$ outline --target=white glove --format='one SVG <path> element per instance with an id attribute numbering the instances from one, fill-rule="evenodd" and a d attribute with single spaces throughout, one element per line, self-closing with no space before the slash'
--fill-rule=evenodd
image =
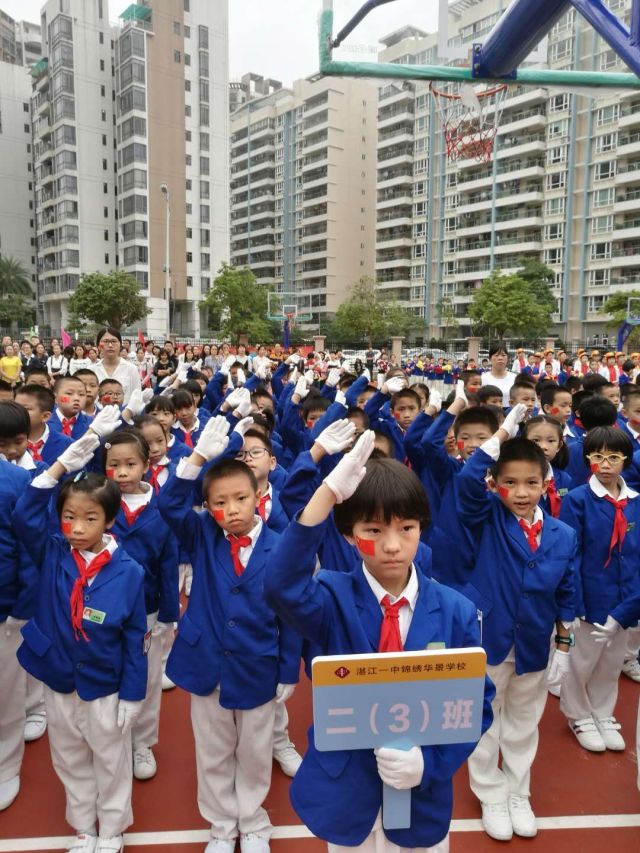
<path id="1" fill-rule="evenodd" d="M 300 374 L 297 368 L 290 371 L 287 381 L 290 383 L 295 385 L 298 381 L 300 377 Z"/>
<path id="2" fill-rule="evenodd" d="M 506 417 L 501 427 L 505 431 L 508 433 L 510 438 L 514 438 L 517 437 L 519 430 L 519 424 L 523 421 L 527 411 L 526 405 L 521 403 L 514 406 Z"/>
<path id="3" fill-rule="evenodd" d="M 565 675 L 569 671 L 570 661 L 570 654 L 559 650 L 555 648 L 547 675 L 547 683 L 549 687 L 554 687 L 559 690 Z"/>
<path id="4" fill-rule="evenodd" d="M 94 418 L 89 427 L 88 431 L 93 432 L 96 437 L 103 438 L 116 430 L 121 425 L 121 414 L 117 406 L 111 405 L 107 405 L 100 410 Z"/>
<path id="5" fill-rule="evenodd" d="M 335 396 L 334 402 L 339 403 L 348 409 L 347 405 L 346 396 L 344 392 L 340 390 L 337 390 Z"/>
<path id="6" fill-rule="evenodd" d="M 152 388 L 148 388 L 142 391 L 142 396 L 145 406 L 152 400 L 154 396 L 154 392 Z"/>
<path id="7" fill-rule="evenodd" d="M 200 358 L 192 364 L 192 369 L 195 371 L 200 371 L 203 363 L 202 358 Z"/>
<path id="8" fill-rule="evenodd" d="M 369 382 L 371 382 L 371 374 L 368 368 L 364 368 L 361 375 L 366 377 Z"/>
<path id="9" fill-rule="evenodd" d="M 418 786 L 422 781 L 424 770 L 424 758 L 420 747 L 415 746 L 406 751 L 392 748 L 380 748 L 373 750 L 376 757 L 378 774 L 384 783 L 398 790 L 406 790 Z"/>
<path id="10" fill-rule="evenodd" d="M 220 365 L 218 369 L 220 373 L 224 375 L 227 379 L 229 378 L 230 368 L 230 364 L 228 358 Z"/>
<path id="11" fill-rule="evenodd" d="M 402 390 L 406 387 L 406 378 L 398 376 L 395 376 L 385 382 L 386 388 L 386 393 L 392 395 Z"/>
<path id="12" fill-rule="evenodd" d="M 340 379 L 341 373 L 340 369 L 336 368 L 332 368 L 329 372 L 326 381 L 326 385 L 329 387 L 335 387 L 338 383 Z"/>
<path id="13" fill-rule="evenodd" d="M 295 690 L 296 684 L 286 684 L 278 683 L 276 689 L 276 696 L 275 700 L 277 704 L 283 704 L 289 700 L 293 695 Z"/>
<path id="14" fill-rule="evenodd" d="M 593 623 L 596 630 L 590 632 L 596 642 L 600 643 L 605 642 L 608 647 L 619 630 L 622 630 L 622 626 L 609 614 L 604 625 L 597 623 Z"/>
<path id="15" fill-rule="evenodd" d="M 240 387 L 244 385 L 246 381 L 246 374 L 242 368 L 238 368 L 236 374 L 236 387 Z"/>
<path id="16" fill-rule="evenodd" d="M 228 434 L 230 426 L 225 417 L 218 416 L 209 420 L 205 426 L 194 448 L 194 452 L 201 456 L 207 462 L 223 453 L 229 443 Z"/>
<path id="17" fill-rule="evenodd" d="M 458 380 L 456 384 L 456 388 L 455 399 L 461 399 L 467 404 L 468 402 L 465 391 L 464 382 L 463 380 Z"/>
<path id="18" fill-rule="evenodd" d="M 366 474 L 365 465 L 374 447 L 375 436 L 373 430 L 367 430 L 360 437 L 351 451 L 343 457 L 330 474 L 325 478 L 324 482 L 335 495 L 336 502 L 340 503 L 351 497 Z"/>
<path id="19" fill-rule="evenodd" d="M 436 412 L 440 412 L 442 407 L 442 396 L 437 389 L 431 389 L 430 391 L 428 405 L 434 408 Z"/>
<path id="20" fill-rule="evenodd" d="M 95 452 L 100 445 L 100 440 L 97 434 L 89 430 L 88 432 L 64 450 L 57 460 L 66 470 L 69 473 L 80 471 L 92 460 Z"/>
<path id="21" fill-rule="evenodd" d="M 253 417 L 249 416 L 250 417 L 243 417 L 235 426 L 233 432 L 238 432 L 244 439 L 245 433 L 255 426 L 255 423 Z"/>
<path id="22" fill-rule="evenodd" d="M 129 401 L 126 406 L 126 409 L 130 412 L 133 417 L 137 417 L 144 411 L 145 403 L 142 390 L 136 389 L 132 391 Z"/>
<path id="23" fill-rule="evenodd" d="M 262 380 L 266 380 L 267 373 L 268 361 L 260 359 L 256 359 L 254 362 L 255 371 L 254 369 L 255 374 L 258 378 Z"/>
<path id="24" fill-rule="evenodd" d="M 238 413 L 241 418 L 247 417 L 251 411 L 251 395 L 249 390 L 244 388 L 240 388 L 240 398 L 235 406 L 234 411 Z"/>
<path id="25" fill-rule="evenodd" d="M 26 624 L 26 620 L 20 620 L 13 617 L 9 615 L 2 626 L 4 629 L 6 637 L 11 637 L 12 632 L 19 632 L 24 625 Z"/>
<path id="26" fill-rule="evenodd" d="M 178 368 L 176 375 L 176 381 L 181 384 L 187 381 L 190 364 L 186 364 L 182 363 Z"/>
<path id="27" fill-rule="evenodd" d="M 244 389 L 240 388 L 236 388 L 230 393 L 226 396 L 223 402 L 228 405 L 230 410 L 234 411 L 242 400 L 244 396 Z"/>
<path id="28" fill-rule="evenodd" d="M 121 731 L 124 736 L 131 728 L 140 714 L 143 702 L 120 699 L 118 703 L 117 720 L 117 724 Z"/>
<path id="29" fill-rule="evenodd" d="M 314 382 L 315 378 L 314 371 L 310 369 L 306 371 L 305 370 L 304 377 L 308 385 L 311 386 Z"/>
<path id="30" fill-rule="evenodd" d="M 298 379 L 295 387 L 293 396 L 298 396 L 302 401 L 308 395 L 309 391 L 305 376 Z"/>
<path id="31" fill-rule="evenodd" d="M 354 423 L 344 419 L 333 423 L 323 430 L 314 442 L 323 448 L 328 455 L 343 452 L 351 443 L 355 434 L 356 428 Z"/>

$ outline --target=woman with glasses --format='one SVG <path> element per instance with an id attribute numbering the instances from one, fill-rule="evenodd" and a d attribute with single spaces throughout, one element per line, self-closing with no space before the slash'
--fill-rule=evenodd
<path id="1" fill-rule="evenodd" d="M 124 404 L 128 404 L 132 391 L 141 389 L 141 381 L 137 367 L 127 358 L 121 357 L 122 338 L 119 331 L 112 327 L 107 327 L 98 333 L 96 342 L 101 355 L 101 360 L 92 367 L 100 382 L 107 378 L 117 380 L 122 386 L 124 394 Z"/>

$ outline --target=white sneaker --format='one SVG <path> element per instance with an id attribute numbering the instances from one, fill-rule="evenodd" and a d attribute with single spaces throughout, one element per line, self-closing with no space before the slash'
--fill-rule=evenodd
<path id="1" fill-rule="evenodd" d="M 47 719 L 46 714 L 39 713 L 35 713 L 27 716 L 25 721 L 24 740 L 28 742 L 34 741 L 43 736 L 47 728 Z"/>
<path id="2" fill-rule="evenodd" d="M 617 751 L 623 751 L 625 748 L 625 742 L 623 738 L 619 733 L 621 726 L 614 717 L 600 719 L 594 718 L 595 724 L 607 749 Z"/>
<path id="3" fill-rule="evenodd" d="M 508 799 L 508 809 L 513 830 L 516 835 L 523 837 L 535 837 L 537 834 L 537 825 L 535 816 L 530 805 L 529 798 L 525 796 L 511 794 Z"/>
<path id="4" fill-rule="evenodd" d="M 88 833 L 79 833 L 67 848 L 67 853 L 92 853 L 96 850 L 97 838 L 96 836 Z"/>
<path id="5" fill-rule="evenodd" d="M 602 752 L 606 750 L 606 745 L 592 717 L 588 717 L 573 722 L 569 721 L 569 727 L 576 737 L 581 746 L 589 751 L 598 752 Z"/>
<path id="6" fill-rule="evenodd" d="M 151 778 L 157 773 L 157 764 L 152 749 L 145 747 L 134 748 L 133 759 L 133 774 L 136 779 L 141 780 L 146 780 Z"/>
<path id="7" fill-rule="evenodd" d="M 20 776 L 16 775 L 10 779 L 0 783 L 0 811 L 8 808 L 17 797 L 20 787 Z"/>
<path id="8" fill-rule="evenodd" d="M 302 762 L 302 758 L 296 750 L 294 746 L 291 744 L 277 751 L 274 751 L 273 757 L 277 761 L 285 775 L 290 777 L 294 777 L 298 770 Z"/>
<path id="9" fill-rule="evenodd" d="M 236 839 L 228 840 L 216 838 L 212 838 L 205 849 L 205 853 L 234 853 L 236 846 Z"/>
<path id="10" fill-rule="evenodd" d="M 98 842 L 96 848 L 96 853 L 118 853 L 123 850 L 124 844 L 123 835 L 118 835 L 118 836 L 106 838 L 100 837 L 98 838 Z"/>
<path id="11" fill-rule="evenodd" d="M 174 689 L 176 685 L 164 672 L 162 678 L 162 691 L 166 691 Z"/>
<path id="12" fill-rule="evenodd" d="M 510 841 L 513 835 L 513 829 L 508 807 L 507 802 L 501 802 L 499 803 L 481 803 L 482 809 L 482 823 L 485 831 L 488 835 L 496 840 L 503 841 Z"/>
<path id="13" fill-rule="evenodd" d="M 560 697 L 560 686 L 554 683 L 553 684 L 548 682 L 547 687 L 549 693 L 554 696 L 558 698 Z"/>
<path id="14" fill-rule="evenodd" d="M 270 853 L 270 848 L 269 839 L 265 838 L 253 833 L 240 834 L 240 845 L 241 853 Z"/>
<path id="15" fill-rule="evenodd" d="M 186 576 L 185 580 L 184 591 L 186 596 L 189 597 L 191 592 L 192 583 L 192 579 L 193 579 L 191 574 L 190 574 Z"/>
<path id="16" fill-rule="evenodd" d="M 622 667 L 622 673 L 630 679 L 636 682 L 640 682 L 640 664 L 637 658 L 630 658 L 632 659 L 625 660 Z"/>

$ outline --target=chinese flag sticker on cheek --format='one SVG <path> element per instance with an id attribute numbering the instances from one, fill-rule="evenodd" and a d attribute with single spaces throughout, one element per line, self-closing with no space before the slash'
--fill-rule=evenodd
<path id="1" fill-rule="evenodd" d="M 68 395 L 61 395 L 60 398 L 60 402 L 64 404 L 66 404 L 70 403 L 71 399 Z"/>
<path id="2" fill-rule="evenodd" d="M 114 469 L 112 468 L 106 468 L 106 471 L 105 471 L 107 478 L 112 479 L 114 478 Z"/>
<path id="3" fill-rule="evenodd" d="M 501 498 L 505 499 L 509 497 L 510 493 L 510 490 L 506 487 L 502 486 L 498 486 L 498 492 Z"/>
<path id="4" fill-rule="evenodd" d="M 459 440 L 458 442 L 457 440 L 457 448 L 459 451 L 463 451 L 465 448 L 465 443 L 463 440 Z"/>
<path id="5" fill-rule="evenodd" d="M 375 541 L 356 537 L 356 546 L 362 555 L 367 556 L 375 556 Z"/>
<path id="6" fill-rule="evenodd" d="M 225 516 L 224 514 L 224 510 L 222 509 L 217 509 L 213 510 L 213 516 L 216 521 L 220 522 L 224 521 Z"/>
<path id="7" fill-rule="evenodd" d="M 63 534 L 67 535 L 71 533 L 71 530 L 72 526 L 70 522 L 66 521 L 61 523 L 61 527 Z"/>
<path id="8" fill-rule="evenodd" d="M 598 463 L 590 463 L 590 468 L 593 474 L 597 474 L 599 471 L 600 467 Z"/>

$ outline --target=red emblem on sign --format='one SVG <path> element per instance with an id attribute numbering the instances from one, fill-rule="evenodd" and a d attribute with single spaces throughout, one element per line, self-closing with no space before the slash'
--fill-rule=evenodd
<path id="1" fill-rule="evenodd" d="M 350 673 L 349 669 L 343 666 L 341 666 L 336 670 L 334 674 L 338 677 L 342 679 L 347 677 Z"/>

